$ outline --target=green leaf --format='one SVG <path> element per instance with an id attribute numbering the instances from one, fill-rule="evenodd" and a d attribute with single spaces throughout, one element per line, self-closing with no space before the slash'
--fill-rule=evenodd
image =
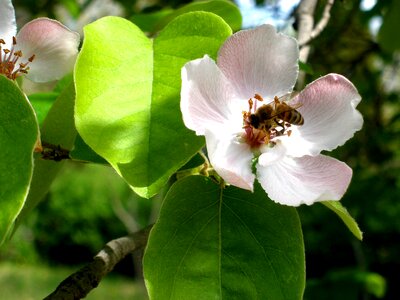
<path id="1" fill-rule="evenodd" d="M 208 178 L 200 176 L 191 176 L 179 181 L 172 186 L 165 199 L 157 222 L 151 232 L 144 258 L 144 272 L 146 285 L 151 299 L 271 299 L 275 300 L 284 299 L 292 300 L 302 298 L 305 282 L 304 249 L 300 222 L 296 210 L 293 208 L 276 204 L 267 198 L 264 192 L 258 185 L 254 193 L 230 186 L 224 189 Z"/>
<path id="2" fill-rule="evenodd" d="M 77 135 L 73 149 L 70 153 L 70 155 L 71 159 L 75 160 L 79 160 L 83 161 L 96 163 L 101 164 L 108 164 L 108 162 L 103 158 L 93 151 L 83 140 L 80 136 L 81 135 Z"/>
<path id="3" fill-rule="evenodd" d="M 204 139 L 198 137 L 184 126 L 179 106 L 181 81 L 180 74 L 182 66 L 190 60 L 201 57 L 205 54 L 215 57 L 221 44 L 231 33 L 229 26 L 219 17 L 213 14 L 204 12 L 196 12 L 183 15 L 175 19 L 154 39 L 154 44 L 133 24 L 121 18 L 115 17 L 105 17 L 85 27 L 85 40 L 76 65 L 75 72 L 77 95 L 75 114 L 77 128 L 83 140 L 96 152 L 107 160 L 140 196 L 148 198 L 157 193 L 171 175 L 187 162 L 204 145 Z M 104 45 L 113 45 L 105 50 Z"/>
<path id="4" fill-rule="evenodd" d="M 398 38 L 398 34 L 400 14 L 400 1 L 392 1 L 392 2 L 384 18 L 383 17 L 383 22 L 378 35 L 378 41 L 381 47 L 385 50 L 391 52 L 400 49 L 400 39 Z"/>
<path id="5" fill-rule="evenodd" d="M 198 153 L 189 160 L 180 170 L 185 170 L 197 168 L 203 165 L 204 165 L 205 161 L 205 157 L 202 155 Z"/>
<path id="6" fill-rule="evenodd" d="M 338 215 L 353 234 L 357 239 L 362 240 L 363 236 L 362 232 L 359 227 L 357 223 L 344 206 L 338 201 L 322 201 L 321 203 L 330 209 Z"/>
<path id="7" fill-rule="evenodd" d="M 29 100 L 35 111 L 40 126 L 43 122 L 48 112 L 55 101 L 59 95 L 59 93 L 55 93 L 53 92 L 51 93 L 38 93 L 32 94 L 28 96 Z"/>
<path id="8" fill-rule="evenodd" d="M 314 73 L 313 69 L 310 64 L 302 62 L 303 61 L 299 61 L 299 69 L 307 74 L 313 75 Z"/>
<path id="9" fill-rule="evenodd" d="M 134 15 L 130 18 L 133 23 L 139 27 L 142 31 L 147 32 L 154 32 L 155 30 L 156 25 L 163 19 L 167 16 L 171 14 L 174 10 L 170 8 L 165 8 L 163 9 L 155 12 L 145 13 L 136 14 Z"/>
<path id="10" fill-rule="evenodd" d="M 76 135 L 73 116 L 75 93 L 73 84 L 70 84 L 60 95 L 52 106 L 43 123 L 41 131 L 41 137 L 42 141 L 55 145 L 59 145 L 65 149 L 70 149 L 74 142 Z M 36 155 L 34 163 L 35 166 L 31 185 L 25 206 L 18 217 L 17 224 L 18 225 L 44 197 L 48 191 L 52 182 L 64 164 L 64 161 L 59 162 L 44 160 L 38 155 Z"/>
<path id="11" fill-rule="evenodd" d="M 56 93 L 60 94 L 73 83 L 73 75 L 72 73 L 66 75 L 58 81 L 57 82 L 56 86 L 54 87 L 53 92 Z"/>
<path id="12" fill-rule="evenodd" d="M 175 18 L 185 13 L 197 11 L 204 11 L 216 14 L 217 15 L 224 19 L 225 22 L 230 26 L 233 31 L 237 31 L 241 29 L 242 23 L 242 17 L 240 11 L 237 6 L 233 3 L 228 1 L 218 0 L 214 0 L 210 1 L 203 1 L 193 2 L 186 5 L 176 10 L 159 21 L 155 26 L 154 31 L 159 31 Z"/>
<path id="13" fill-rule="evenodd" d="M 0 162 L 0 245 L 9 236 L 14 222 L 23 207 L 28 191 L 31 180 L 33 168 L 33 153 L 38 135 L 38 124 L 32 107 L 24 95 L 14 82 L 1 75 L 0 78 L 0 139 L 1 143 Z"/>

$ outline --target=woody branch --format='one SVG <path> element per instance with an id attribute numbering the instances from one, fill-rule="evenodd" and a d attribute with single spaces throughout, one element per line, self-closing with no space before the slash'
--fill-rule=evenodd
<path id="1" fill-rule="evenodd" d="M 96 288 L 104 276 L 113 270 L 114 266 L 126 256 L 136 250 L 142 249 L 147 243 L 148 236 L 152 225 L 151 225 L 135 233 L 108 242 L 102 250 L 94 257 L 92 262 L 89 263 L 76 272 L 72 274 L 59 284 L 56 290 L 46 297 L 45 300 L 57 300 L 61 299 L 66 300 L 74 300 L 84 298 L 92 289 Z"/>
<path id="2" fill-rule="evenodd" d="M 314 16 L 315 10 L 318 0 L 302 0 L 299 5 L 296 13 L 298 21 L 298 42 L 300 47 L 299 60 L 304 63 L 307 62 L 308 57 L 310 52 L 310 47 L 309 42 L 315 38 L 324 30 L 328 23 L 330 18 L 330 12 L 332 7 L 334 3 L 334 0 L 327 0 L 322 16 L 318 23 L 314 27 Z M 304 78 L 305 74 L 301 72 L 298 79 L 298 87 L 304 86 Z"/>

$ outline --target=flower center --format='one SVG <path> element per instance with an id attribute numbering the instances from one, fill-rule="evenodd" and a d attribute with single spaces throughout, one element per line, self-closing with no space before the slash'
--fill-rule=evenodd
<path id="1" fill-rule="evenodd" d="M 258 148 L 263 145 L 275 146 L 274 139 L 285 135 L 290 136 L 293 130 L 289 129 L 292 125 L 304 125 L 304 120 L 302 116 L 296 109 L 302 105 L 291 106 L 276 96 L 272 102 L 263 105 L 257 108 L 257 102 L 263 102 L 264 100 L 258 93 L 253 96 L 255 97 L 248 99 L 249 107 L 248 111 L 243 111 L 243 119 L 244 137 L 247 143 L 253 148 Z"/>
<path id="2" fill-rule="evenodd" d="M 0 39 L 0 73 L 13 80 L 20 76 L 28 73 L 29 69 L 28 64 L 34 61 L 35 55 L 31 55 L 26 62 L 21 62 L 23 55 L 22 50 L 15 50 L 17 43 L 16 37 L 12 37 L 12 45 L 10 49 L 5 48 L 6 42 L 2 39 Z"/>

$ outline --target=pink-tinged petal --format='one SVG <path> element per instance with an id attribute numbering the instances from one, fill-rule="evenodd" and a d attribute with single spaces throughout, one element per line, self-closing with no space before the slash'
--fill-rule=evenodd
<path id="1" fill-rule="evenodd" d="M 261 185 L 272 200 L 281 204 L 292 206 L 298 206 L 302 204 L 310 205 L 317 201 L 332 200 L 340 200 L 346 191 L 352 176 L 352 170 L 344 163 L 328 156 L 319 155 L 317 156 L 307 156 L 296 158 L 286 157 L 273 164 L 264 166 L 257 164 L 257 177 Z"/>
<path id="2" fill-rule="evenodd" d="M 233 101 L 236 99 L 235 92 L 223 74 L 218 68 L 214 61 L 205 55 L 202 59 L 193 60 L 185 65 L 182 69 L 181 75 L 182 79 L 181 98 L 180 106 L 184 122 L 187 127 L 195 131 L 197 135 L 204 135 L 205 128 L 217 128 L 225 124 L 229 123 L 237 127 L 240 131 L 242 124 L 242 116 L 241 109 L 238 105 L 240 101 Z"/>
<path id="3" fill-rule="evenodd" d="M 12 37 L 16 35 L 16 25 L 15 14 L 13 6 L 11 0 L 1 0 L 0 3 L 0 39 L 2 39 L 5 41 L 6 45 L 2 45 L 2 47 L 7 48 L 9 49 L 11 45 L 12 41 Z M 3 54 L 2 52 L 1 55 Z"/>
<path id="4" fill-rule="evenodd" d="M 44 82 L 59 79 L 68 73 L 72 71 L 77 55 L 80 38 L 78 33 L 72 31 L 57 21 L 44 18 L 38 18 L 26 24 L 19 32 L 17 36 L 17 43 L 23 54 L 25 59 L 35 55 L 33 62 L 29 64 L 30 69 L 27 77 L 32 80 L 38 82 Z"/>
<path id="5" fill-rule="evenodd" d="M 217 61 L 218 65 L 225 75 L 240 92 L 241 99 L 248 99 L 258 93 L 266 99 L 272 101 L 274 96 L 281 96 L 291 92 L 296 81 L 298 73 L 298 49 L 297 42 L 292 38 L 277 32 L 273 26 L 269 25 L 263 25 L 255 29 L 239 31 L 230 37 L 220 49 Z"/>
<path id="6" fill-rule="evenodd" d="M 362 116 L 356 107 L 362 98 L 352 83 L 343 76 L 336 74 L 329 74 L 309 84 L 293 101 L 293 106 L 297 103 L 302 103 L 302 105 L 298 110 L 302 115 L 304 119 L 304 125 L 293 128 L 292 136 L 281 138 L 288 151 L 288 155 L 299 157 L 305 155 L 317 155 L 323 150 L 332 150 L 343 144 L 354 135 L 354 133 L 362 128 L 363 120 Z"/>
<path id="7" fill-rule="evenodd" d="M 253 155 L 249 146 L 245 143 L 240 143 L 237 137 L 221 130 L 217 136 L 213 131 L 206 130 L 205 134 L 206 138 L 207 150 L 210 161 L 211 164 L 217 173 L 228 183 L 237 187 L 253 191 L 253 185 L 255 177 L 251 170 Z"/>

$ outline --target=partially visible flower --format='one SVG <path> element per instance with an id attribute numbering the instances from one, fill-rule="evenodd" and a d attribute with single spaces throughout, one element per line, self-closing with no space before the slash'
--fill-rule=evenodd
<path id="1" fill-rule="evenodd" d="M 252 120 L 258 109 L 264 105 L 269 105 L 271 110 L 280 102 L 279 98 L 291 92 L 296 81 L 298 73 L 298 45 L 294 39 L 276 32 L 272 26 L 264 25 L 252 30 L 240 31 L 229 38 L 219 51 L 217 64 L 207 56 L 187 63 L 182 70 L 181 109 L 185 125 L 195 131 L 197 135 L 204 135 L 211 164 L 221 177 L 228 183 L 251 191 L 256 177 L 272 200 L 286 205 L 295 206 L 326 200 L 339 200 L 345 192 L 351 180 L 352 170 L 344 163 L 319 153 L 324 150 L 331 150 L 343 144 L 362 128 L 363 118 L 356 108 L 361 98 L 353 84 L 341 75 L 329 74 L 313 82 L 287 104 L 296 109 L 303 118 L 304 122 L 298 121 L 298 126 L 284 115 L 266 111 L 265 119 L 269 122 L 260 125 L 257 120 Z M 273 104 L 267 104 L 274 100 Z"/>
<path id="2" fill-rule="evenodd" d="M 25 75 L 30 79 L 37 82 L 44 82 L 59 79 L 72 70 L 77 55 L 80 38 L 78 33 L 73 32 L 57 21 L 46 18 L 39 18 L 32 21 L 23 26 L 17 35 L 15 15 L 14 9 L 10 0 L 2 0 L 0 3 L 0 73 L 13 80 L 20 76 Z"/>

